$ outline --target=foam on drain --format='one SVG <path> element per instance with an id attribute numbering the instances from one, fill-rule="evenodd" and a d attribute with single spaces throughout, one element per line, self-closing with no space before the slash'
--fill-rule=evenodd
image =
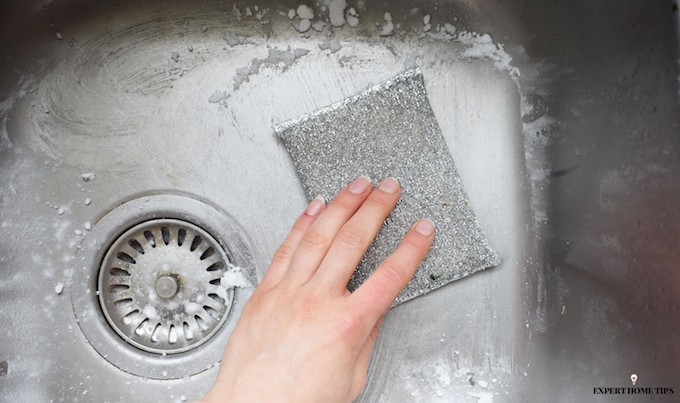
<path id="1" fill-rule="evenodd" d="M 192 223 L 174 219 L 157 219 L 138 224 L 121 235 L 108 250 L 100 269 L 98 283 L 99 302 L 110 325 L 125 341 L 145 351 L 160 354 L 172 354 L 187 351 L 200 345 L 212 336 L 223 323 L 230 310 L 234 289 L 226 289 L 220 284 L 220 280 L 230 265 L 226 253 L 212 235 Z"/>

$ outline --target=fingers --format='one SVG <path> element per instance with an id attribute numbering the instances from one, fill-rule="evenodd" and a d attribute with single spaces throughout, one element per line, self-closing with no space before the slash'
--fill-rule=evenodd
<path id="1" fill-rule="evenodd" d="M 387 178 L 380 183 L 350 220 L 344 225 L 337 235 L 315 277 L 315 286 L 321 286 L 329 289 L 333 295 L 343 295 L 346 290 L 346 285 L 360 260 L 382 226 L 385 220 L 395 206 L 399 198 L 401 189 L 397 181 L 393 178 Z"/>
<path id="2" fill-rule="evenodd" d="M 359 208 L 369 195 L 372 189 L 371 181 L 365 177 L 359 177 L 343 189 L 327 207 L 324 212 L 309 228 L 299 241 L 290 263 L 291 269 L 287 271 L 282 281 L 294 285 L 304 284 L 314 275 L 335 238 L 342 227 Z"/>
<path id="3" fill-rule="evenodd" d="M 428 220 L 422 220 L 413 225 L 395 251 L 387 257 L 375 271 L 350 297 L 355 309 L 366 314 L 366 323 L 375 323 L 390 307 L 398 294 L 406 285 L 412 277 L 421 261 L 425 258 L 434 238 L 434 224 Z"/>
<path id="4" fill-rule="evenodd" d="M 298 218 L 294 224 L 290 232 L 276 251 L 273 256 L 272 261 L 261 283 L 261 287 L 265 288 L 272 287 L 279 283 L 285 274 L 292 260 L 293 255 L 305 233 L 317 219 L 327 206 L 322 197 L 317 197 L 310 203 L 302 214 Z"/>

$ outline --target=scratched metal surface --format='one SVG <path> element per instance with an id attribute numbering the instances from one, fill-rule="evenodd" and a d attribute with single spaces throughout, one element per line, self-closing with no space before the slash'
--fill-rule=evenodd
<path id="1" fill-rule="evenodd" d="M 217 374 L 215 364 L 178 379 L 153 379 L 121 371 L 90 345 L 73 313 L 70 284 L 75 277 L 93 275 L 74 259 L 88 229 L 125 200 L 157 192 L 188 194 L 229 213 L 250 243 L 259 275 L 307 200 L 288 153 L 275 137 L 272 126 L 342 100 L 417 64 L 424 73 L 431 106 L 478 219 L 503 263 L 395 307 L 385 317 L 360 402 L 455 402 L 599 401 L 592 387 L 628 386 L 630 373 L 638 373 L 640 386 L 677 387 L 680 352 L 677 342 L 679 201 L 678 14 L 669 2 L 633 0 L 615 3 L 518 1 L 348 2 L 343 27 L 331 27 L 326 0 L 313 5 L 317 27 L 300 34 L 302 20 L 287 13 L 299 3 L 194 1 L 53 1 L 3 1 L 0 16 L 0 288 L 0 401 L 190 401 L 203 395 Z M 214 363 L 218 365 L 221 349 L 213 345 Z M 95 173 L 95 180 L 83 180 L 83 173 Z M 348 26 L 357 13 L 358 27 Z"/>

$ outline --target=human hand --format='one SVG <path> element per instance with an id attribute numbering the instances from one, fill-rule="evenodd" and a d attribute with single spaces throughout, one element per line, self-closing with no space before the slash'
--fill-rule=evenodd
<path id="1" fill-rule="evenodd" d="M 401 190 L 396 180 L 387 177 L 373 191 L 369 179 L 360 177 L 343 189 L 327 207 L 322 199 L 313 200 L 274 255 L 269 269 L 247 303 L 226 347 L 216 382 L 202 402 L 208 403 L 273 402 L 351 402 L 365 386 L 368 362 L 383 316 L 399 293 L 412 277 L 434 239 L 434 227 L 429 220 L 418 221 L 407 233 L 398 247 L 355 292 L 350 293 L 346 286 L 358 263 L 397 201 Z"/>

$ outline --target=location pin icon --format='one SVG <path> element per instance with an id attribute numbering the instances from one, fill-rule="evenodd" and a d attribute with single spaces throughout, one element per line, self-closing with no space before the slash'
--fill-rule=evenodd
<path id="1" fill-rule="evenodd" d="M 631 381 L 632 381 L 632 385 L 635 386 L 636 384 L 637 379 L 638 381 L 638 376 L 636 374 L 632 374 L 630 377 Z"/>

